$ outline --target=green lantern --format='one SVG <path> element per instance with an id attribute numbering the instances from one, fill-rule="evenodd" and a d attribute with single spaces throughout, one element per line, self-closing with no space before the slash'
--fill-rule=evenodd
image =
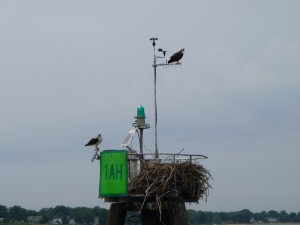
<path id="1" fill-rule="evenodd" d="M 137 114 L 136 118 L 137 124 L 138 126 L 142 126 L 145 125 L 145 117 L 146 119 L 145 115 L 145 111 L 143 106 L 141 104 L 137 109 Z"/>
<path id="2" fill-rule="evenodd" d="M 137 117 L 145 117 L 144 107 L 141 105 L 137 108 Z"/>

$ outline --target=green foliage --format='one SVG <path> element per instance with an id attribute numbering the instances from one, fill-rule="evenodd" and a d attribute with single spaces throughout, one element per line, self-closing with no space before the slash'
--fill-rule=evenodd
<path id="1" fill-rule="evenodd" d="M 53 210 L 52 212 L 53 216 L 53 217 L 58 218 L 62 218 L 64 216 L 69 216 L 70 212 L 70 208 L 65 206 L 56 206 Z"/>
<path id="2" fill-rule="evenodd" d="M 8 209 L 8 217 L 9 221 L 13 220 L 18 221 L 26 221 L 27 217 L 27 213 L 28 211 L 20 206 L 13 206 Z"/>
<path id="3" fill-rule="evenodd" d="M 28 215 L 29 216 L 42 216 L 42 220 L 41 223 L 47 224 L 51 220 L 55 218 L 62 218 L 63 224 L 68 224 L 70 218 L 75 219 L 76 224 L 94 224 L 94 217 L 100 217 L 100 225 L 105 225 L 108 214 L 108 210 L 97 206 L 93 208 L 79 207 L 72 208 L 60 205 L 53 208 L 44 208 L 39 211 L 27 210 L 19 206 L 15 206 L 8 208 L 0 204 L 0 218 L 4 218 L 2 225 L 10 225 L 19 224 L 21 222 L 26 225 Z M 300 223 L 300 212 L 294 213 L 296 212 L 288 213 L 283 210 L 279 212 L 273 210 L 267 211 L 269 212 L 263 211 L 258 213 L 254 213 L 247 209 L 244 209 L 240 211 L 232 212 L 213 212 L 197 211 L 189 209 L 188 212 L 190 219 L 191 225 L 206 224 L 214 224 L 237 223 L 244 223 L 249 224 L 251 219 L 253 219 L 257 222 L 261 221 L 263 222 L 267 222 L 268 218 L 273 218 L 280 222 Z"/>
<path id="4" fill-rule="evenodd" d="M 0 205 L 0 218 L 7 218 L 8 216 L 8 210 L 6 206 Z"/>
<path id="5" fill-rule="evenodd" d="M 42 220 L 41 223 L 46 224 L 51 220 L 55 218 L 62 218 L 62 224 L 68 224 L 70 218 L 75 219 L 76 223 L 81 224 L 93 224 L 95 216 L 100 218 L 100 225 L 105 225 L 106 219 L 109 210 L 98 207 L 91 208 L 83 207 L 78 207 L 72 208 L 60 205 L 53 208 L 44 208 L 39 211 L 27 210 L 19 206 L 15 206 L 8 208 L 0 204 L 0 218 L 4 218 L 3 224 L 2 222 L 1 225 L 6 225 L 9 221 L 9 225 L 11 225 L 15 223 L 19 225 L 19 222 L 24 222 L 21 224 L 28 222 L 27 219 L 28 216 L 42 216 Z"/>
<path id="6" fill-rule="evenodd" d="M 188 213 L 190 217 L 190 221 L 192 225 L 205 224 L 223 224 L 230 223 L 249 224 L 252 218 L 257 222 L 261 221 L 262 222 L 267 222 L 269 218 L 273 218 L 280 222 L 287 222 L 300 223 L 300 212 L 296 213 L 289 213 L 289 214 L 284 211 L 279 212 L 272 210 L 267 212 L 263 211 L 259 213 L 254 213 L 247 209 L 242 209 L 244 210 L 233 212 L 206 212 L 202 211 L 188 210 Z"/>

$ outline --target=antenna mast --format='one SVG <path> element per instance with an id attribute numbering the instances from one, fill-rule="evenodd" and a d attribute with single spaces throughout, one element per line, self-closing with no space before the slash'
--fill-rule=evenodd
<path id="1" fill-rule="evenodd" d="M 154 75 L 154 105 L 155 121 L 155 154 L 154 156 L 157 160 L 158 156 L 158 152 L 157 137 L 157 108 L 156 91 L 156 69 L 157 65 L 156 62 L 156 58 L 155 49 L 156 43 L 155 41 L 159 39 L 154 37 L 149 40 L 152 40 L 152 44 L 154 53 L 153 61 Z"/>
<path id="2" fill-rule="evenodd" d="M 157 64 L 157 58 L 165 58 L 165 55 L 167 51 L 163 51 L 160 47 L 158 50 L 159 52 L 163 52 L 163 57 L 161 56 L 156 56 L 156 41 L 159 39 L 154 37 L 150 38 L 150 40 L 151 42 L 152 40 L 153 52 L 154 50 L 153 61 L 153 65 L 152 65 L 154 69 L 154 105 L 155 123 L 155 151 L 154 158 L 158 159 L 159 157 L 157 141 L 157 105 L 156 90 L 157 74 L 157 70 L 156 70 L 158 66 L 164 66 L 171 65 L 166 62 L 167 63 L 161 63 Z M 181 65 L 180 61 L 175 64 L 172 65 Z"/>

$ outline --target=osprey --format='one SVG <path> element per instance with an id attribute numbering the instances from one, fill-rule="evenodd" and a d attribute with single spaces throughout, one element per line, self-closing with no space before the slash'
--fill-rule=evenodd
<path id="1" fill-rule="evenodd" d="M 169 62 L 168 60 L 168 64 L 172 63 L 173 62 L 179 62 L 179 61 L 183 56 L 184 49 L 181 49 L 181 50 L 175 53 L 171 56 Z"/>
<path id="2" fill-rule="evenodd" d="M 93 138 L 84 146 L 95 146 L 96 149 L 98 149 L 98 146 L 102 141 L 103 140 L 101 134 L 97 134 L 99 135 L 95 138 Z"/>

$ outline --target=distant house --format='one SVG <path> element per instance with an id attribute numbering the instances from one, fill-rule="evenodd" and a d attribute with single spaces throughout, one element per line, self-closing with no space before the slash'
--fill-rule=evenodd
<path id="1" fill-rule="evenodd" d="M 3 223 L 4 219 L 5 218 L 0 218 L 0 223 Z"/>
<path id="2" fill-rule="evenodd" d="M 28 216 L 27 219 L 28 223 L 34 224 L 39 223 L 43 220 L 43 217 L 41 216 Z"/>
<path id="3" fill-rule="evenodd" d="M 270 223 L 274 223 L 277 222 L 277 219 L 275 218 L 270 217 L 266 220 Z"/>
<path id="4" fill-rule="evenodd" d="M 76 225 L 75 219 L 70 219 L 69 222 L 70 225 Z"/>
<path id="5" fill-rule="evenodd" d="M 58 225 L 62 224 L 62 218 L 54 218 L 54 219 L 50 221 L 50 224 Z"/>
<path id="6" fill-rule="evenodd" d="M 99 217 L 94 217 L 94 225 L 99 225 Z"/>

